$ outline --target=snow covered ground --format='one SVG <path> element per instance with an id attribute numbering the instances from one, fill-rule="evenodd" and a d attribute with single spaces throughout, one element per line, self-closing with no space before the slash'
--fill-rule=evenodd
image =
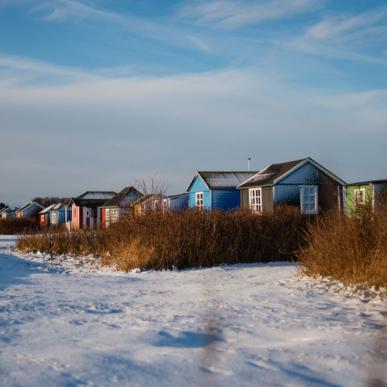
<path id="1" fill-rule="evenodd" d="M 177 272 L 148 272 L 128 274 L 80 268 L 74 260 L 46 262 L 40 255 L 24 257 L 14 251 L 14 237 L 0 237 L 0 385 L 5 386 L 49 386 L 96 385 L 183 386 L 187 385 L 218 386 L 311 386 L 364 386 L 371 377 L 385 377 L 376 363 L 387 360 L 381 357 L 385 306 L 379 297 L 370 300 L 336 294 L 323 285 L 317 286 L 296 276 L 296 267 L 291 264 L 243 265 Z"/>

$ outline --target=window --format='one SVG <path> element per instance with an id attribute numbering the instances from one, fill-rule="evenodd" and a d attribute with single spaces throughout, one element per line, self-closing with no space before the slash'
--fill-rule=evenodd
<path id="1" fill-rule="evenodd" d="M 51 212 L 51 223 L 56 224 L 57 222 L 57 212 Z"/>
<path id="2" fill-rule="evenodd" d="M 196 204 L 195 202 L 196 208 L 197 208 L 202 210 L 204 207 L 204 193 L 202 192 L 197 192 L 196 195 Z"/>
<path id="3" fill-rule="evenodd" d="M 254 188 L 249 190 L 249 199 L 250 209 L 251 209 L 253 213 L 262 213 L 262 189 L 260 188 Z"/>
<path id="4" fill-rule="evenodd" d="M 301 188 L 301 209 L 303 213 L 308 214 L 317 214 L 318 212 L 318 187 L 316 186 L 305 186 Z"/>
<path id="5" fill-rule="evenodd" d="M 110 212 L 108 208 L 105 210 L 105 222 L 108 226 L 110 222 Z"/>
<path id="6" fill-rule="evenodd" d="M 355 189 L 354 191 L 355 199 L 355 203 L 359 205 L 363 205 L 366 204 L 365 189 L 363 188 L 359 188 L 361 189 Z"/>
<path id="7" fill-rule="evenodd" d="M 110 213 L 111 219 L 110 218 L 111 222 L 112 223 L 117 221 L 117 209 L 111 209 L 111 215 Z"/>

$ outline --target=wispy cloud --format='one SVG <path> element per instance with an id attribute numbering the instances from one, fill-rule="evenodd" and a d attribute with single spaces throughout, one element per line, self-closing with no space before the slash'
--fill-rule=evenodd
<path id="1" fill-rule="evenodd" d="M 387 39 L 386 35 L 380 35 L 380 32 L 387 30 L 387 7 L 381 7 L 376 9 L 353 16 L 347 16 L 349 15 L 333 17 L 323 20 L 307 29 L 305 36 L 307 38 L 319 40 L 324 40 L 337 39 L 344 41 L 367 37 L 368 38 L 372 35 Z"/>
<path id="2" fill-rule="evenodd" d="M 127 23 L 127 17 L 113 12 L 102 10 L 77 0 L 53 0 L 50 2 L 43 2 L 35 6 L 35 11 L 42 12 L 42 19 L 48 21 L 61 21 L 79 19 L 92 18 L 118 23 Z"/>
<path id="3" fill-rule="evenodd" d="M 236 28 L 243 25 L 288 18 L 298 14 L 314 10 L 320 6 L 322 3 L 314 0 L 270 0 L 260 1 L 238 0 L 213 0 L 209 1 L 188 2 L 180 9 L 180 16 L 193 19 L 200 23 L 214 25 L 225 28 Z"/>
<path id="4" fill-rule="evenodd" d="M 355 15 L 346 14 L 336 15 L 324 18 L 317 23 L 308 27 L 303 35 L 289 39 L 284 45 L 289 49 L 315 55 L 318 55 L 326 57 L 373 64 L 387 65 L 387 60 L 383 54 L 385 50 L 385 46 L 387 42 L 387 7 L 383 6 Z"/>
<path id="5" fill-rule="evenodd" d="M 5 84 L 0 87 L 0 130 L 7 145 L 0 154 L 0 164 L 8 167 L 0 169 L 4 200 L 16 199 L 15 192 L 20 192 L 20 200 L 28 198 L 22 195 L 52 193 L 74 195 L 90 187 L 119 189 L 130 181 L 160 172 L 160 179 L 167 182 L 173 191 L 183 190 L 191 173 L 197 168 L 244 168 L 245 155 L 253 154 L 256 169 L 272 161 L 312 155 L 328 166 L 335 154 L 340 156 L 338 174 L 350 179 L 366 177 L 371 165 L 381 166 L 372 170 L 374 174 L 384 174 L 383 151 L 387 145 L 385 129 L 387 122 L 387 90 L 371 90 L 364 92 L 329 92 L 317 89 L 309 90 L 280 82 L 262 69 L 244 69 L 159 77 L 123 76 L 113 79 L 102 76 L 87 80 L 81 77 L 65 84 Z M 62 67 L 40 63 L 27 59 L 16 61 L 1 61 L 24 71 L 67 74 Z M 377 137 L 378 143 L 355 141 L 348 147 L 348 138 L 363 138 L 366 130 L 368 138 Z M 369 155 L 366 161 L 352 158 L 357 151 Z M 291 146 L 287 140 L 290 132 L 295 145 Z M 30 182 L 28 192 L 24 189 L 26 179 Z M 195 159 L 186 156 L 195 152 Z M 260 146 L 264 137 L 265 147 Z M 92 148 L 85 146 L 92 141 Z M 27 162 L 31 168 L 23 167 Z"/>
<path id="6" fill-rule="evenodd" d="M 87 73 L 74 69 L 67 67 L 54 65 L 49 63 L 28 58 L 9 55 L 4 54 L 0 54 L 0 67 L 5 68 L 10 70 L 25 71 L 31 73 L 41 73 L 47 75 L 53 75 L 69 77 L 74 78 L 83 78 L 87 77 Z"/>
<path id="7" fill-rule="evenodd" d="M 203 39 L 199 38 L 196 36 L 189 35 L 188 38 L 194 45 L 200 48 L 200 50 L 207 52 L 211 52 L 212 50 L 211 46 Z"/>
<path id="8" fill-rule="evenodd" d="M 204 39 L 199 37 L 197 33 L 193 35 L 193 31 L 188 28 L 184 28 L 173 23 L 173 20 L 157 21 L 147 18 L 133 15 L 129 13 L 121 14 L 105 10 L 84 2 L 77 0 L 53 0 L 48 3 L 44 2 L 39 4 L 34 7 L 34 11 L 39 14 L 41 19 L 47 22 L 61 22 L 90 21 L 106 23 L 115 27 L 121 28 L 135 36 L 140 36 L 146 39 L 155 41 L 185 49 L 194 49 L 209 52 L 209 48 Z"/>

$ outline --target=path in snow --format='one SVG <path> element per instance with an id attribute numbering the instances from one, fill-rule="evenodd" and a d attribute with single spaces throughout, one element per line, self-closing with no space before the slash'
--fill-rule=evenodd
<path id="1" fill-rule="evenodd" d="M 296 267 L 290 264 L 243 265 L 177 272 L 116 273 L 112 272 L 80 271 L 73 265 L 71 270 L 54 270 L 45 262 L 39 262 L 39 257 L 22 259 L 13 250 L 14 238 L 2 237 L 0 241 L 0 382 L 1 386 L 16 385 L 30 386 L 61 385 L 103 385 L 182 386 L 186 385 L 253 386 L 265 385 L 330 386 L 343 385 L 350 386 L 365 385 L 377 357 L 376 343 L 380 342 L 383 323 L 383 303 L 377 299 L 368 303 L 334 294 L 323 288 L 307 286 L 307 281 L 295 279 Z"/>

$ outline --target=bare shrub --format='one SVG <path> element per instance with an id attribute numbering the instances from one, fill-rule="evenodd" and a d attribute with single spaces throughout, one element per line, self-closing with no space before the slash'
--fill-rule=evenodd
<path id="1" fill-rule="evenodd" d="M 298 256 L 304 273 L 311 276 L 328 276 L 350 284 L 364 284 L 378 287 L 387 285 L 387 207 L 384 203 L 373 212 L 369 207 L 361 207 L 349 217 L 332 215 L 319 219 L 317 223 L 310 226 L 307 233 L 308 244 L 299 252 Z"/>
<path id="2" fill-rule="evenodd" d="M 142 216 L 128 217 L 113 224 L 106 230 L 65 233 L 49 233 L 31 238 L 23 238 L 18 241 L 18 248 L 24 250 L 39 250 L 51 253 L 94 254 L 102 257 L 102 264 L 113 265 L 124 271 L 134 268 L 153 269 L 170 269 L 174 267 L 181 269 L 190 267 L 209 266 L 223 264 L 295 260 L 298 247 L 303 245 L 305 238 L 305 231 L 312 218 L 302 214 L 295 208 L 282 207 L 271 214 L 255 215 L 247 211 L 222 212 L 218 211 L 187 211 L 176 213 L 149 212 Z"/>
<path id="3" fill-rule="evenodd" d="M 29 233 L 36 230 L 38 225 L 34 222 L 28 219 L 6 218 L 8 219 L 0 219 L 0 234 L 7 235 L 19 234 L 24 233 Z"/>

